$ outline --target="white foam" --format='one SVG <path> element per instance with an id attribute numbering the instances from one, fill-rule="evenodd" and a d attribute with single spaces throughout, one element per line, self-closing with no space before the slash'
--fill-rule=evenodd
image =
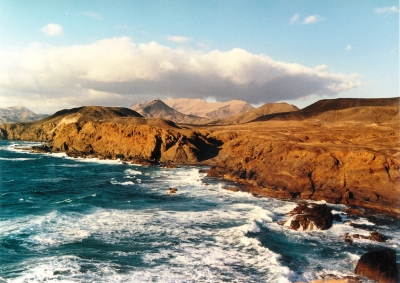
<path id="1" fill-rule="evenodd" d="M 141 175 L 142 173 L 142 172 L 137 170 L 131 169 L 127 169 L 123 171 L 125 172 L 124 173 L 128 175 Z"/>
<path id="2" fill-rule="evenodd" d="M 79 226 L 79 220 L 81 215 L 74 213 L 66 214 L 61 214 L 56 211 L 54 211 L 46 215 L 33 218 L 28 216 L 0 222 L 0 235 L 4 236 L 26 234 L 31 235 L 26 239 L 24 239 L 22 246 L 34 250 L 47 248 L 50 246 L 57 246 L 69 243 L 80 241 L 86 238 L 90 235 L 90 231 L 84 227 Z"/>
<path id="3" fill-rule="evenodd" d="M 8 158 L 0 157 L 0 160 L 13 161 L 23 161 L 32 160 L 36 160 L 36 158 Z"/>
<path id="4" fill-rule="evenodd" d="M 61 165 L 57 165 L 55 166 L 64 167 L 82 167 L 85 165 L 77 164 L 59 164 Z"/>
<path id="5" fill-rule="evenodd" d="M 144 238 L 148 248 L 142 255 L 143 260 L 152 266 L 151 269 L 136 270 L 130 274 L 119 275 L 115 266 L 104 262 L 97 269 L 110 268 L 111 277 L 105 276 L 101 277 L 101 281 L 113 282 L 116 278 L 130 282 L 140 282 L 149 278 L 163 282 L 206 281 L 212 278 L 214 282 L 238 280 L 239 282 L 254 281 L 249 274 L 238 271 L 238 266 L 244 269 L 253 268 L 259 272 L 259 281 L 272 282 L 290 282 L 291 271 L 279 263 L 279 256 L 263 246 L 257 239 L 249 237 L 249 233 L 259 233 L 262 223 L 270 221 L 271 212 L 250 204 L 228 204 L 220 209 L 205 211 L 165 211 L 157 209 L 140 211 L 136 210 L 95 209 L 89 214 L 68 213 L 64 214 L 54 211 L 47 215 L 34 218 L 20 218 L 0 223 L 1 235 L 13 234 L 17 236 L 28 232 L 31 236 L 27 238 L 19 238 L 25 248 L 38 250 L 81 241 L 89 236 L 109 244 L 127 244 L 133 241 L 140 245 Z M 75 280 L 82 260 L 74 257 L 65 257 L 57 261 L 54 257 L 31 265 L 23 276 L 18 279 L 21 283 L 29 276 L 38 282 L 45 279 L 51 281 L 55 271 L 65 267 L 62 272 L 69 274 L 58 278 L 65 280 Z M 236 223 L 232 228 L 218 228 L 218 223 Z M 148 277 L 150 271 L 153 277 Z M 210 229 L 210 225 L 216 226 Z"/>
<path id="6" fill-rule="evenodd" d="M 131 181 L 121 182 L 116 181 L 113 177 L 110 182 L 111 184 L 116 185 L 125 185 L 123 186 L 130 185 L 134 185 L 134 182 Z"/>

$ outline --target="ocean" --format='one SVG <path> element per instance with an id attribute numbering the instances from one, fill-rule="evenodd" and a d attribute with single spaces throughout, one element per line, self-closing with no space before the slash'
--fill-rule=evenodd
<path id="1" fill-rule="evenodd" d="M 333 228 L 323 231 L 295 231 L 278 224 L 288 218 L 286 214 L 295 207 L 297 203 L 267 198 L 257 198 L 247 193 L 230 191 L 223 188 L 238 185 L 207 177 L 202 171 L 205 167 L 182 166 L 177 168 L 166 168 L 125 164 L 118 160 L 76 159 L 68 157 L 64 154 L 37 154 L 15 148 L 35 145 L 27 142 L 0 141 L 0 282 L 294 282 L 352 275 L 358 259 L 366 252 L 388 247 L 400 252 L 400 225 L 389 217 L 380 216 L 370 219 L 359 217 L 353 219 L 342 214 L 344 222 L 334 222 Z M 355 239 L 353 244 L 346 244 L 342 236 L 346 233 L 368 235 L 371 229 L 387 236 L 388 242 L 380 243 L 362 239 Z M 342 205 L 328 205 L 338 214 L 347 207 Z M 177 188 L 176 194 L 168 194 L 168 188 Z M 357 228 L 350 226 L 350 222 L 360 224 Z"/>

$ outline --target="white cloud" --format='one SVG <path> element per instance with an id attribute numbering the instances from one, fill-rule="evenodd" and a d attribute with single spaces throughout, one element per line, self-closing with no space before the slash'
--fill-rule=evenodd
<path id="1" fill-rule="evenodd" d="M 40 30 L 46 35 L 49 36 L 58 36 L 63 35 L 63 30 L 62 26 L 57 24 L 51 23 L 49 23 Z"/>
<path id="2" fill-rule="evenodd" d="M 300 64 L 277 61 L 263 54 L 253 54 L 245 50 L 236 48 L 229 51 L 214 50 L 209 52 L 182 47 L 173 49 L 155 42 L 136 44 L 128 36 L 101 40 L 87 45 L 78 45 L 66 47 L 50 47 L 35 43 L 21 51 L 0 50 L 0 101 L 6 101 L 13 105 L 25 101 L 24 106 L 39 102 L 46 110 L 36 108 L 37 112 L 50 113 L 60 109 L 88 105 L 116 105 L 129 106 L 131 102 L 150 97 L 166 98 L 189 97 L 197 98 L 213 96 L 218 100 L 242 99 L 254 104 L 262 102 L 295 99 L 312 95 L 333 95 L 360 85 L 359 78 L 354 74 L 330 73 L 327 66 L 308 67 Z"/>
<path id="3" fill-rule="evenodd" d="M 351 51 L 352 50 L 352 46 L 350 44 L 346 46 L 346 51 Z"/>
<path id="4" fill-rule="evenodd" d="M 324 21 L 325 19 L 325 18 L 318 15 L 309 15 L 311 16 L 306 17 L 303 22 L 303 24 L 312 24 Z"/>
<path id="5" fill-rule="evenodd" d="M 399 13 L 399 9 L 398 6 L 390 6 L 392 7 L 387 6 L 389 7 L 377 8 L 373 11 L 377 14 L 384 14 Z"/>
<path id="6" fill-rule="evenodd" d="M 185 43 L 191 41 L 191 38 L 186 37 L 182 36 L 167 36 L 167 40 L 170 41 L 177 43 Z"/>
<path id="7" fill-rule="evenodd" d="M 101 20 L 102 18 L 103 17 L 99 14 L 92 11 L 89 11 L 81 13 L 86 16 L 97 20 Z"/>
<path id="8" fill-rule="evenodd" d="M 295 14 L 295 15 L 291 17 L 290 22 L 292 24 L 297 23 L 300 18 L 300 14 Z"/>

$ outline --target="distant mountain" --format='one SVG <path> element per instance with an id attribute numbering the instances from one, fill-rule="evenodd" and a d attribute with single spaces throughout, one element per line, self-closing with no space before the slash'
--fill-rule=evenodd
<path id="1" fill-rule="evenodd" d="M 0 108 L 0 123 L 21 122 L 30 122 L 39 120 L 48 116 L 49 115 L 43 114 L 37 114 L 26 108 L 21 106 L 14 106 L 12 107 Z"/>
<path id="2" fill-rule="evenodd" d="M 209 119 L 193 115 L 187 115 L 180 112 L 172 108 L 159 99 L 157 99 L 150 102 L 145 101 L 141 101 L 140 103 L 132 105 L 130 108 L 136 111 L 144 117 L 150 118 L 151 117 L 155 118 L 159 118 L 172 121 L 177 123 L 200 124 L 207 123 Z"/>
<path id="3" fill-rule="evenodd" d="M 286 103 L 267 103 L 259 107 L 254 109 L 247 112 L 237 114 L 222 120 L 214 124 L 224 125 L 235 124 L 240 124 L 249 122 L 254 120 L 258 118 L 269 114 L 280 113 L 291 112 L 300 110 L 296 106 Z"/>
<path id="4" fill-rule="evenodd" d="M 391 122 L 399 119 L 399 109 L 400 97 L 394 98 L 365 99 L 355 98 L 350 98 L 328 99 L 318 101 L 298 111 L 289 113 L 278 113 L 261 116 L 253 121 L 282 120 L 296 120 L 315 119 L 329 122 L 352 121 L 370 122 L 375 123 Z"/>
<path id="5" fill-rule="evenodd" d="M 225 102 L 208 102 L 202 99 L 179 98 L 175 99 L 166 100 L 163 102 L 170 107 L 184 114 L 189 115 L 193 115 L 206 118 L 213 119 L 224 119 L 236 114 L 245 112 L 255 109 L 251 105 L 244 101 L 238 100 L 233 100 Z"/>

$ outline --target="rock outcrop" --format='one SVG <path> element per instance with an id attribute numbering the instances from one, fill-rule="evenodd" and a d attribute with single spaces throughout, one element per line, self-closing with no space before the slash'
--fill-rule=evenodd
<path id="1" fill-rule="evenodd" d="M 346 243 L 353 243 L 353 239 L 364 239 L 379 242 L 386 242 L 387 238 L 387 237 L 380 233 L 373 231 L 372 231 L 369 236 L 367 236 L 356 234 L 352 234 L 346 233 L 343 237 Z"/>
<path id="2" fill-rule="evenodd" d="M 262 123 L 252 123 L 252 125 L 229 127 L 229 132 L 222 129 L 214 134 L 218 139 L 222 140 L 224 144 L 216 160 L 216 165 L 210 171 L 210 175 L 241 183 L 250 191 L 257 194 L 281 198 L 292 199 L 298 198 L 316 200 L 324 200 L 328 202 L 370 209 L 394 215 L 400 215 L 400 209 L 399 138 L 398 124 L 389 125 L 380 127 L 357 124 L 319 124 L 299 122 L 271 122 L 266 125 Z"/>
<path id="3" fill-rule="evenodd" d="M 398 272 L 398 268 L 396 264 L 396 253 L 393 249 L 386 249 L 381 251 L 369 252 L 363 255 L 359 260 L 355 269 L 355 274 L 374 280 L 380 283 L 397 283 L 399 276 Z"/>
<path id="4" fill-rule="evenodd" d="M 149 125 L 138 125 L 138 124 L 106 122 L 99 123 L 88 121 L 90 122 L 71 123 L 63 126 L 53 138 L 52 147 L 52 151 L 58 151 L 94 157 L 99 157 L 112 159 L 118 158 L 133 161 L 140 160 L 167 163 L 190 164 L 197 164 L 207 159 L 214 157 L 218 152 L 218 142 L 201 134 L 188 130 L 184 131 L 177 128 L 171 128 L 169 129 L 156 127 Z"/>
<path id="5" fill-rule="evenodd" d="M 290 217 L 283 225 L 292 229 L 300 231 L 311 230 L 326 230 L 332 227 L 333 219 L 334 218 L 330 208 L 326 204 L 306 203 L 301 203 L 294 209 L 289 213 Z"/>
<path id="6" fill-rule="evenodd" d="M 128 108 L 85 107 L 63 110 L 45 119 L 32 123 L 19 123 L 0 125 L 0 138 L 7 139 L 41 141 L 50 143 L 51 150 L 67 152 L 71 156 L 90 156 L 102 158 L 120 158 L 128 161 L 149 164 L 203 164 L 212 165 L 209 175 L 241 183 L 243 189 L 251 192 L 255 195 L 291 199 L 325 200 L 331 203 L 341 203 L 351 207 L 368 209 L 400 217 L 400 163 L 399 126 L 398 113 L 384 112 L 378 107 L 395 107 L 396 99 L 367 101 L 341 100 L 316 104 L 306 111 L 314 114 L 302 121 L 294 120 L 254 122 L 241 125 L 221 126 L 199 126 L 177 125 L 172 122 L 159 119 L 145 119 L 136 112 Z M 331 111 L 354 111 L 355 107 L 375 107 L 374 117 L 368 122 L 363 122 L 364 116 L 351 116 L 351 120 L 346 121 L 346 117 L 340 117 L 341 122 L 316 119 Z M 376 123 L 370 121 L 382 121 L 382 113 L 389 115 L 387 121 Z"/>

